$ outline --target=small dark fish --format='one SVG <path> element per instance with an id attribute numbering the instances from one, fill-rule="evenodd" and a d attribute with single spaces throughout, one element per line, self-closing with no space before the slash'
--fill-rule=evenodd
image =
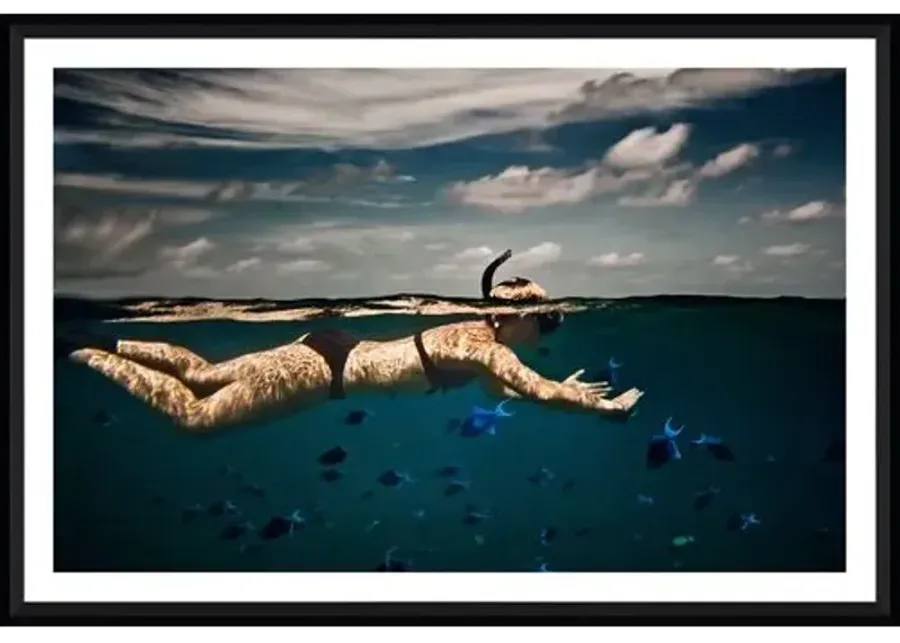
<path id="1" fill-rule="evenodd" d="M 473 505 L 466 505 L 466 512 L 463 518 L 463 523 L 467 525 L 474 525 L 479 524 L 485 520 L 491 518 L 491 512 L 487 510 L 480 510 Z"/>
<path id="2" fill-rule="evenodd" d="M 393 487 L 397 487 L 407 482 L 413 482 L 409 475 L 392 469 L 385 472 L 378 477 L 378 482 L 385 486 Z"/>
<path id="3" fill-rule="evenodd" d="M 349 425 L 360 425 L 368 418 L 374 415 L 372 412 L 364 409 L 358 409 L 354 410 L 351 410 L 347 415 L 344 422 Z"/>
<path id="4" fill-rule="evenodd" d="M 239 492 L 243 494 L 258 498 L 263 498 L 266 492 L 260 485 L 253 483 L 247 483 L 241 485 L 238 489 Z"/>
<path id="5" fill-rule="evenodd" d="M 374 498 L 375 494 L 374 490 L 367 490 L 361 494 L 360 499 L 365 500 L 370 500 Z"/>
<path id="6" fill-rule="evenodd" d="M 150 504 L 154 506 L 161 506 L 165 503 L 165 499 L 160 495 L 153 495 L 150 499 Z"/>
<path id="7" fill-rule="evenodd" d="M 462 423 L 462 420 L 458 418 L 451 418 L 447 423 L 445 429 L 447 433 L 452 433 L 459 429 Z"/>
<path id="8" fill-rule="evenodd" d="M 335 482 L 339 480 L 343 477 L 342 473 L 336 469 L 326 469 L 320 474 L 322 479 L 327 482 Z"/>
<path id="9" fill-rule="evenodd" d="M 540 540 L 542 545 L 548 545 L 555 540 L 558 534 L 558 530 L 554 527 L 545 527 L 541 532 L 540 536 Z"/>
<path id="10" fill-rule="evenodd" d="M 305 520 L 302 516 L 299 511 L 295 511 L 289 516 L 274 516 L 269 521 L 259 532 L 261 540 L 273 540 L 286 535 L 293 536 L 295 529 L 305 527 Z"/>
<path id="11" fill-rule="evenodd" d="M 103 410 L 100 410 L 95 413 L 93 417 L 93 421 L 94 423 L 104 427 L 107 427 L 114 423 L 116 419 L 113 415 Z"/>
<path id="12" fill-rule="evenodd" d="M 322 453 L 318 458 L 318 462 L 323 465 L 332 466 L 340 464 L 347 458 L 348 452 L 340 446 L 336 446 Z"/>
<path id="13" fill-rule="evenodd" d="M 199 504 L 195 504 L 187 508 L 182 511 L 182 523 L 187 524 L 193 522 L 204 510 L 203 506 Z"/>
<path id="14" fill-rule="evenodd" d="M 646 451 L 646 464 L 647 468 L 653 470 L 658 469 L 676 458 L 674 454 L 673 446 L 673 442 L 666 438 L 661 436 L 657 436 L 651 439 Z"/>
<path id="15" fill-rule="evenodd" d="M 241 537 L 248 532 L 256 530 L 253 524 L 247 521 L 243 521 L 232 523 L 224 527 L 220 533 L 220 538 L 223 540 L 235 540 Z"/>
<path id="16" fill-rule="evenodd" d="M 232 503 L 228 500 L 223 500 L 212 503 L 208 508 L 208 513 L 213 516 L 221 516 L 225 514 L 240 515 L 239 509 Z"/>
<path id="17" fill-rule="evenodd" d="M 393 557 L 393 553 L 398 548 L 394 547 L 386 552 L 383 562 L 376 567 L 374 571 L 383 572 L 404 572 L 409 571 L 411 565 L 408 561 L 404 561 Z"/>
<path id="18" fill-rule="evenodd" d="M 550 355 L 550 349 L 546 347 L 539 347 L 537 350 L 538 355 L 545 357 Z"/>
<path id="19" fill-rule="evenodd" d="M 574 479 L 569 479 L 563 484 L 562 489 L 562 493 L 567 493 L 573 490 L 576 484 Z"/>
<path id="20" fill-rule="evenodd" d="M 844 438 L 836 438 L 831 440 L 824 453 L 822 459 L 825 462 L 837 464 L 841 464 L 845 462 L 846 454 L 846 446 Z"/>
<path id="21" fill-rule="evenodd" d="M 471 481 L 465 481 L 453 480 L 444 490 L 443 494 L 448 497 L 456 495 L 460 493 L 469 489 L 471 485 Z"/>
<path id="22" fill-rule="evenodd" d="M 691 444 L 695 446 L 703 446 L 717 459 L 723 461 L 734 461 L 735 457 L 731 449 L 718 437 L 705 434 L 701 434 L 700 438 L 695 440 L 691 440 Z"/>
<path id="23" fill-rule="evenodd" d="M 443 478 L 452 477 L 458 475 L 463 471 L 463 467 L 458 465 L 447 465 L 438 468 L 435 472 L 436 477 L 445 477 Z"/>
<path id="24" fill-rule="evenodd" d="M 590 535 L 592 532 L 592 528 L 588 527 L 583 527 L 575 530 L 575 537 L 584 537 Z"/>
<path id="25" fill-rule="evenodd" d="M 646 465 L 648 469 L 658 469 L 669 462 L 675 460 L 680 460 L 682 456 L 675 439 L 681 434 L 685 427 L 683 425 L 676 430 L 672 424 L 672 418 L 669 416 L 664 425 L 664 434 L 653 436 L 650 441 L 646 453 Z"/>
<path id="26" fill-rule="evenodd" d="M 543 487 L 547 486 L 556 476 L 552 471 L 545 467 L 541 467 L 538 471 L 528 476 L 527 480 L 533 484 Z"/>
<path id="27" fill-rule="evenodd" d="M 720 492 L 719 488 L 712 487 L 695 493 L 693 505 L 696 511 L 701 511 L 708 507 Z"/>

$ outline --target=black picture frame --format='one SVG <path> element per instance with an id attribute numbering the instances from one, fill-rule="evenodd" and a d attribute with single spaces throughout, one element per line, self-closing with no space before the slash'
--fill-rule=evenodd
<path id="1" fill-rule="evenodd" d="M 729 15 L 578 16 L 450 15 L 263 16 L 155 15 L 18 15 L 4 18 L 8 56 L 9 120 L 9 261 L 10 265 L 9 412 L 9 493 L 1 496 L 8 499 L 9 533 L 8 620 L 17 625 L 100 624 L 283 624 L 306 625 L 343 624 L 535 624 L 552 625 L 681 624 L 696 623 L 793 625 L 798 624 L 887 624 L 895 618 L 891 597 L 890 408 L 890 98 L 892 27 L 890 16 L 855 15 L 801 16 Z M 712 37 L 869 38 L 877 40 L 877 218 L 877 346 L 877 431 L 878 545 L 877 602 L 848 604 L 710 603 L 651 604 L 407 603 L 252 604 L 80 603 L 24 603 L 23 518 L 23 310 L 23 60 L 25 39 L 54 38 L 222 37 L 309 38 L 343 37 L 352 38 L 609 38 Z"/>

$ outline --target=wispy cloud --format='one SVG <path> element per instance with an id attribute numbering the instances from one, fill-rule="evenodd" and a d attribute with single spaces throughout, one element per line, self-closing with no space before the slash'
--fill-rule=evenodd
<path id="1" fill-rule="evenodd" d="M 805 76 L 803 72 L 771 69 L 627 70 L 554 69 L 302 70 L 269 69 L 265 70 L 174 70 L 158 74 L 143 70 L 92 70 L 66 71 L 55 85 L 56 96 L 111 110 L 115 116 L 100 123 L 95 131 L 57 132 L 57 142 L 89 142 L 136 147 L 208 146 L 212 147 L 409 148 L 455 141 L 481 135 L 540 129 L 563 122 L 682 107 L 792 82 Z M 147 121 L 167 129 L 147 132 Z"/>
<path id="2" fill-rule="evenodd" d="M 414 183 L 415 177 L 397 173 L 396 168 L 381 159 L 370 167 L 341 163 L 315 172 L 308 176 L 291 180 L 247 181 L 243 180 L 201 181 L 132 178 L 114 174 L 56 173 L 54 180 L 56 186 L 122 194 L 170 197 L 218 202 L 259 201 L 329 203 L 386 209 L 421 207 L 422 203 L 406 201 L 399 197 L 381 199 L 369 197 L 354 196 L 354 189 L 368 183 L 385 186 Z"/>
<path id="3" fill-rule="evenodd" d="M 763 248 L 762 253 L 769 256 L 778 257 L 793 257 L 805 254 L 810 250 L 810 246 L 808 244 L 800 243 L 792 243 L 794 244 L 774 245 Z"/>
<path id="4" fill-rule="evenodd" d="M 658 74 L 646 74 L 623 71 L 601 79 L 587 81 L 581 86 L 579 99 L 566 106 L 555 114 L 555 120 L 561 121 L 594 119 L 646 111 L 658 111 L 695 105 L 721 98 L 745 95 L 766 88 L 787 84 L 810 76 L 812 72 L 803 70 L 759 69 L 745 68 L 739 69 L 710 68 L 706 69 L 683 69 L 668 71 Z"/>
<path id="5" fill-rule="evenodd" d="M 627 254 L 620 254 L 616 252 L 603 254 L 594 256 L 588 259 L 586 263 L 588 266 L 609 268 L 630 267 L 640 266 L 646 262 L 646 258 L 644 254 L 640 252 L 634 252 Z"/>
<path id="6" fill-rule="evenodd" d="M 840 206 L 821 200 L 808 202 L 787 211 L 779 210 L 772 210 L 762 213 L 758 218 L 765 223 L 781 223 L 800 224 L 809 223 L 831 218 L 839 218 L 843 216 L 843 210 Z"/>
<path id="7" fill-rule="evenodd" d="M 700 177 L 707 178 L 719 178 L 749 164 L 760 155 L 760 149 L 756 144 L 744 143 L 721 153 L 703 165 L 698 172 Z"/>
<path id="8" fill-rule="evenodd" d="M 280 263 L 276 267 L 276 271 L 281 274 L 312 273 L 321 273 L 330 271 L 333 267 L 324 261 L 313 259 L 298 259 L 292 261 Z"/>
<path id="9" fill-rule="evenodd" d="M 715 266 L 719 267 L 730 273 L 737 274 L 743 274 L 753 272 L 756 267 L 749 261 L 742 261 L 740 256 L 736 255 L 718 255 L 710 262 Z"/>
<path id="10" fill-rule="evenodd" d="M 261 259 L 258 257 L 250 257 L 248 258 L 242 259 L 235 262 L 225 268 L 225 272 L 237 273 L 241 273 L 252 269 L 256 269 L 260 267 L 262 263 Z"/>

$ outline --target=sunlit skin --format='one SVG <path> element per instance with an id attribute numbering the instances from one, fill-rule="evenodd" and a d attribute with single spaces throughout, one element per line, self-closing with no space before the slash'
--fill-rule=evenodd
<path id="1" fill-rule="evenodd" d="M 179 428 L 196 433 L 211 433 L 222 429 L 264 424 L 322 404 L 331 399 L 332 371 L 322 354 L 304 344 L 305 335 L 291 343 L 213 364 L 184 347 L 155 342 L 119 340 L 113 353 L 97 348 L 80 348 L 68 356 L 102 373 L 153 408 L 169 417 Z M 563 410 L 592 413 L 611 418 L 627 418 L 643 393 L 637 389 L 630 389 L 611 400 L 606 397 L 611 389 L 606 382 L 581 382 L 582 369 L 560 382 L 545 378 L 521 362 L 511 347 L 536 344 L 540 336 L 539 325 L 534 315 L 503 315 L 439 326 L 422 332 L 420 341 L 430 361 L 442 371 L 472 376 L 490 396 L 532 402 Z M 341 374 L 344 395 L 410 393 L 423 395 L 433 388 L 413 335 L 390 341 L 361 341 L 350 349 Z M 511 288 L 505 283 L 498 284 L 490 294 L 509 300 L 533 298 L 536 288 L 546 298 L 539 286 L 530 282 Z"/>

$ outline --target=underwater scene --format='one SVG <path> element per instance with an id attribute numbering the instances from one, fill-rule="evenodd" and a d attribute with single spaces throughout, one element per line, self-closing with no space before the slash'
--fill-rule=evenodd
<path id="1" fill-rule="evenodd" d="M 521 361 L 542 375 L 558 381 L 583 368 L 585 381 L 609 381 L 615 391 L 637 386 L 645 393 L 626 423 L 510 399 L 499 405 L 475 384 L 436 394 L 351 396 L 262 425 L 197 435 L 185 431 L 104 376 L 78 363 L 58 361 L 55 372 L 55 561 L 55 571 L 626 571 L 843 571 L 845 563 L 845 305 L 843 300 L 657 297 L 594 302 L 567 316 L 560 329 L 533 347 L 515 349 Z M 299 321 L 104 321 L 57 306 L 57 327 L 181 345 L 213 362 L 291 342 L 310 330 L 339 328 L 366 339 L 393 339 L 460 319 L 456 316 L 374 315 Z"/>

